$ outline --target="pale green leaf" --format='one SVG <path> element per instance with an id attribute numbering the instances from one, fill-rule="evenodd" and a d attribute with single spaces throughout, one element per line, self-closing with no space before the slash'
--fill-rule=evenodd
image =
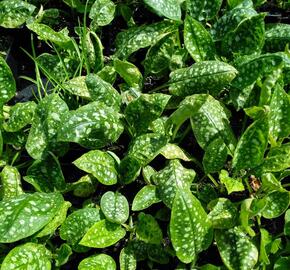
<path id="1" fill-rule="evenodd" d="M 125 247 L 121 250 L 119 258 L 120 267 L 120 270 L 136 270 L 137 268 L 137 262 L 136 257 L 132 248 L 126 247 Z"/>
<path id="2" fill-rule="evenodd" d="M 94 255 L 86 258 L 81 261 L 78 267 L 78 270 L 116 270 L 116 264 L 113 258 L 110 256 L 106 254 L 97 254 L 99 255 Z"/>
<path id="3" fill-rule="evenodd" d="M 235 192 L 243 191 L 245 190 L 244 186 L 242 182 L 242 179 L 237 179 L 230 177 L 228 172 L 225 170 L 221 170 L 220 175 L 219 173 L 219 178 L 222 184 L 224 184 L 227 190 L 228 194 L 232 194 L 230 193 Z"/>
<path id="4" fill-rule="evenodd" d="M 113 1 L 109 0 L 96 0 L 92 6 L 89 13 L 89 18 L 92 19 L 91 26 L 95 27 L 96 26 L 103 26 L 107 25 L 114 19 L 115 11 L 115 5 Z"/>
<path id="5" fill-rule="evenodd" d="M 159 202 L 161 201 L 158 197 L 156 193 L 156 186 L 152 185 L 148 185 L 146 186 L 145 186 L 140 190 L 138 192 L 135 196 L 132 205 L 132 210 L 135 211 L 139 211 L 147 208 L 154 204 Z"/>
<path id="6" fill-rule="evenodd" d="M 16 83 L 11 70 L 7 63 L 5 61 L 3 57 L 0 57 L 0 105 L 2 105 L 8 101 L 15 95 L 16 91 Z M 1 2 L 0 4 L 1 6 Z M 1 16 L 1 12 L 0 14 Z"/>
<path id="7" fill-rule="evenodd" d="M 180 159 L 184 161 L 189 161 L 191 160 L 187 153 L 184 152 L 182 148 L 175 144 L 168 143 L 160 150 L 160 154 L 164 156 L 167 159 Z"/>

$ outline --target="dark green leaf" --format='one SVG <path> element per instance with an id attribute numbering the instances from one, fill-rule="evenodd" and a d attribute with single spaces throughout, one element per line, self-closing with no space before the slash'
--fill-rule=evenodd
<path id="1" fill-rule="evenodd" d="M 265 40 L 264 50 L 267 51 L 271 51 L 275 52 L 284 50 L 287 44 L 289 44 L 290 40 L 290 28 L 289 24 L 275 23 L 276 24 L 272 24 L 266 25 Z"/>
<path id="2" fill-rule="evenodd" d="M 72 250 L 70 246 L 66 244 L 63 244 L 59 247 L 61 248 L 56 249 L 56 253 L 55 264 L 57 266 L 61 266 L 65 264 L 66 264 L 69 259 L 69 258 L 72 254 Z"/>
<path id="3" fill-rule="evenodd" d="M 13 97 L 16 91 L 16 83 L 14 79 L 13 75 L 9 67 L 3 58 L 0 56 L 0 102 L 0 106 L 1 106 L 8 101 Z M 1 13 L 1 5 L 0 7 L 0 15 Z M 0 5 L 2 4 L 1 2 Z"/>
<path id="4" fill-rule="evenodd" d="M 287 236 L 290 236 L 290 209 L 286 211 L 285 216 L 284 230 L 284 234 Z"/>
<path id="5" fill-rule="evenodd" d="M 290 257 L 280 257 L 275 263 L 273 270 L 287 270 L 288 266 L 289 268 L 290 262 Z"/>
<path id="6" fill-rule="evenodd" d="M 186 4 L 187 10 L 191 16 L 199 20 L 208 20 L 214 17 L 218 12 L 221 6 L 222 2 L 222 0 L 210 0 L 212 1 L 204 0 L 186 0 Z"/>

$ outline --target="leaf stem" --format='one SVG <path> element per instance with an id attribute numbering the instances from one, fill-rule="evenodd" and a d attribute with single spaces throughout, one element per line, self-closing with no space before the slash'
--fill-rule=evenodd
<path id="1" fill-rule="evenodd" d="M 219 185 L 212 175 L 211 174 L 207 174 L 207 176 L 212 182 L 216 187 L 219 187 Z"/>

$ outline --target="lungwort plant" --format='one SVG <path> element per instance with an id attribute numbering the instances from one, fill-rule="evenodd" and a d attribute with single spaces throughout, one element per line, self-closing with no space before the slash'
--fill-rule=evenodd
<path id="1" fill-rule="evenodd" d="M 290 25 L 282 22 L 275 23 L 269 13 L 273 7 L 283 13 L 290 1 L 236 0 L 121 0 L 62 0 L 2 0 L 0 4 L 0 40 L 14 40 L 13 46 L 0 48 L 0 270 L 39 270 L 62 269 L 97 270 L 187 269 L 206 270 L 290 270 L 290 139 Z"/>

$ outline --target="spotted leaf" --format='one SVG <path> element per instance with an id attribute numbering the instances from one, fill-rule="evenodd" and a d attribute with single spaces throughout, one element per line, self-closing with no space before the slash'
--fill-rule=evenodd
<path id="1" fill-rule="evenodd" d="M 13 270 L 28 269 L 32 269 L 51 270 L 51 263 L 52 255 L 48 249 L 46 249 L 44 245 L 29 242 L 22 245 L 17 246 L 11 250 L 5 258 L 1 266 L 1 270 Z"/>
<path id="2" fill-rule="evenodd" d="M 35 193 L 31 194 L 23 194 L 15 198 L 0 202 L 0 243 L 11 243 L 32 235 L 41 229 L 53 219 L 60 209 L 64 201 L 62 196 L 58 193 Z"/>
<path id="3" fill-rule="evenodd" d="M 119 110 L 121 103 L 121 97 L 117 91 L 113 86 L 99 77 L 98 75 L 91 74 L 86 76 L 86 78 L 85 82 L 89 92 L 92 100 L 95 101 L 103 102 L 104 104 L 117 110 Z"/>
<path id="4" fill-rule="evenodd" d="M 115 11 L 115 5 L 113 1 L 109 0 L 96 0 L 92 6 L 89 13 L 89 18 L 92 19 L 91 26 L 91 27 L 95 28 L 97 26 L 104 26 L 109 24 L 114 19 Z"/>
<path id="5" fill-rule="evenodd" d="M 127 121 L 131 124 L 134 134 L 139 135 L 147 131 L 150 124 L 159 117 L 160 117 L 168 102 L 170 98 L 170 95 L 161 94 L 141 94 L 138 98 L 134 100 L 129 103 L 125 110 L 125 117 Z"/>
<path id="6" fill-rule="evenodd" d="M 98 148 L 103 147 L 117 140 L 123 131 L 123 126 L 120 120 L 121 115 L 115 111 L 111 108 L 106 106 L 102 103 L 98 102 L 92 102 L 75 110 L 65 114 L 62 119 L 62 123 L 58 132 L 58 141 L 73 142 L 78 143 L 88 148 Z"/>
<path id="7" fill-rule="evenodd" d="M 167 166 L 162 170 L 152 176 L 154 182 L 157 186 L 156 195 L 164 202 L 167 207 L 171 208 L 175 197 L 178 190 L 181 190 L 189 188 L 196 175 L 194 170 L 184 168 L 178 160 L 171 160 Z"/>
<path id="8" fill-rule="evenodd" d="M 137 268 L 137 260 L 133 249 L 129 247 L 125 247 L 121 250 L 119 258 L 120 266 L 120 270 L 136 270 Z"/>
<path id="9" fill-rule="evenodd" d="M 81 240 L 79 245 L 96 248 L 104 248 L 112 245 L 116 243 L 120 240 L 125 236 L 126 232 L 119 224 L 112 223 L 104 219 L 104 220 L 99 221 L 92 226 L 87 232 Z"/>
<path id="10" fill-rule="evenodd" d="M 31 16 L 34 11 L 36 7 L 34 5 L 27 3 L 29 2 L 18 0 L 2 0 L 0 4 L 0 26 L 7 28 L 16 28 L 20 26 Z"/>
<path id="11" fill-rule="evenodd" d="M 211 94 L 216 95 L 227 85 L 234 79 L 237 73 L 237 70 L 229 64 L 219 61 L 201 61 L 203 62 L 195 63 L 190 67 L 174 70 L 170 75 L 169 87 L 170 93 L 174 95 L 183 97 L 191 95 L 197 93 L 205 93 L 209 91 Z"/>
<path id="12" fill-rule="evenodd" d="M 32 123 L 32 121 L 36 107 L 36 103 L 34 102 L 26 102 L 24 103 L 18 103 L 12 107 L 10 111 L 9 112 L 9 119 L 3 124 L 3 128 L 8 132 L 14 132 L 18 131 L 27 125 Z"/>
<path id="13" fill-rule="evenodd" d="M 281 86 L 277 85 L 275 86 L 270 105 L 269 120 L 270 135 L 274 139 L 287 137 L 290 133 L 290 96 L 285 92 Z"/>
<path id="14" fill-rule="evenodd" d="M 264 50 L 267 51 L 271 52 L 284 51 L 285 48 L 288 43 L 289 45 L 290 39 L 290 28 L 289 24 L 286 24 L 278 23 L 276 24 L 270 24 L 266 25 L 265 39 Z"/>
<path id="15" fill-rule="evenodd" d="M 117 173 L 115 161 L 113 157 L 109 154 L 105 152 L 98 150 L 93 150 L 84 154 L 79 158 L 73 162 L 73 164 L 82 170 L 93 175 L 99 182 L 105 185 L 112 185 L 117 183 Z"/>
<path id="16" fill-rule="evenodd" d="M 113 258 L 110 256 L 106 254 L 100 254 L 92 256 L 91 256 L 82 260 L 79 265 L 78 268 L 78 270 L 96 270 L 94 269 L 103 270 L 116 270 L 116 264 Z"/>
<path id="17" fill-rule="evenodd" d="M 14 79 L 13 75 L 9 67 L 5 61 L 3 57 L 0 57 L 0 101 L 0 105 L 2 105 L 11 99 L 14 95 L 16 91 L 16 83 Z M 0 5 L 2 4 L 1 2 Z M 0 9 L 1 10 L 1 6 Z"/>
<path id="18" fill-rule="evenodd" d="M 39 159 L 43 158 L 47 155 L 48 151 L 52 151 L 59 154 L 63 154 L 65 150 L 62 146 L 62 143 L 57 143 L 56 140 L 57 131 L 61 123 L 61 119 L 63 115 L 68 112 L 68 107 L 64 101 L 56 94 L 51 94 L 42 99 L 36 108 L 34 117 L 33 121 L 26 144 L 26 149 L 30 156 L 35 159 Z"/>
<path id="19" fill-rule="evenodd" d="M 100 212 L 99 209 L 95 208 L 83 208 L 85 209 L 80 209 L 75 211 L 67 217 L 63 224 L 61 225 L 60 230 L 60 235 L 61 239 L 65 240 L 70 244 L 74 245 L 78 243 L 80 239 L 84 236 L 89 229 L 91 227 L 97 222 L 101 220 Z"/>
<path id="20" fill-rule="evenodd" d="M 289 206 L 290 202 L 290 196 L 289 192 L 285 191 L 274 191 L 266 195 L 266 206 L 263 211 L 262 214 L 263 217 L 268 219 L 272 219 L 277 217 L 281 215 L 286 211 Z"/>
<path id="21" fill-rule="evenodd" d="M 209 220 L 212 222 L 212 226 L 215 228 L 220 229 L 227 229 L 233 227 L 236 223 L 238 215 L 238 213 L 237 209 L 233 203 L 229 200 L 224 198 L 220 198 L 210 202 L 207 207 L 211 210 L 209 214 L 208 215 Z"/>
<path id="22" fill-rule="evenodd" d="M 132 210 L 134 211 L 138 211 L 143 210 L 151 206 L 152 205 L 161 201 L 158 197 L 157 195 L 156 186 L 152 185 L 146 185 L 148 186 L 144 186 L 135 196 L 132 205 Z"/>
<path id="23" fill-rule="evenodd" d="M 164 36 L 171 32 L 176 31 L 178 24 L 167 21 L 155 23 L 151 25 L 146 25 L 137 27 L 133 27 L 125 31 L 118 34 L 116 40 L 116 44 L 117 50 L 115 56 L 121 59 L 127 58 L 133 53 L 139 50 L 139 49 L 149 47 L 155 43 Z"/>
<path id="24" fill-rule="evenodd" d="M 230 177 L 228 172 L 225 170 L 221 170 L 220 175 L 219 173 L 219 178 L 222 184 L 224 184 L 227 190 L 227 193 L 230 194 L 233 192 L 237 192 L 246 190 L 245 189 L 244 186 L 242 182 L 242 179 L 237 178 L 237 179 Z"/>
<path id="25" fill-rule="evenodd" d="M 120 182 L 124 184 L 128 184 L 132 182 L 137 178 L 140 173 L 142 166 L 141 161 L 140 161 L 136 158 L 133 156 L 127 156 L 121 160 L 119 167 L 119 176 Z"/>
<path id="26" fill-rule="evenodd" d="M 146 243 L 155 244 L 160 244 L 162 240 L 163 237 L 162 232 L 160 228 L 158 223 L 152 215 L 141 212 L 138 216 L 138 221 L 136 227 L 136 234 L 137 238 Z"/>
<path id="27" fill-rule="evenodd" d="M 210 173 L 218 171 L 225 165 L 228 154 L 227 146 L 226 146 L 224 142 L 221 138 L 216 138 L 218 139 L 213 140 L 206 148 L 202 163 L 203 163 L 203 166 L 206 173 Z"/>
<path id="28" fill-rule="evenodd" d="M 34 187 L 36 191 L 43 192 L 63 191 L 66 187 L 66 183 L 59 162 L 54 156 L 50 155 L 42 160 L 38 160 L 34 161 L 32 165 L 27 169 L 27 174 L 24 178 L 25 181 L 29 183 Z"/>
<path id="29" fill-rule="evenodd" d="M 233 158 L 233 167 L 237 170 L 250 168 L 254 168 L 260 165 L 263 161 L 264 154 L 268 143 L 268 133 L 269 129 L 268 122 L 266 118 L 262 118 L 257 120 L 249 126 L 240 139 L 235 150 Z"/>
<path id="30" fill-rule="evenodd" d="M 199 20 L 208 20 L 214 17 L 218 12 L 221 6 L 222 2 L 222 0 L 186 0 L 186 7 L 189 14 L 193 17 Z"/>
<path id="31" fill-rule="evenodd" d="M 23 192 L 21 185 L 21 176 L 17 168 L 12 166 L 6 165 L 3 169 L 0 175 L 1 177 L 1 186 L 2 184 L 0 195 L 1 199 L 5 200 L 14 198 L 15 197 L 22 194 Z"/>
<path id="32" fill-rule="evenodd" d="M 144 0 L 145 4 L 146 4 L 154 10 L 157 14 L 168 18 L 172 20 L 181 20 L 181 11 L 180 4 L 178 0 Z"/>
<path id="33" fill-rule="evenodd" d="M 185 151 L 177 145 L 176 144 L 172 144 L 168 143 L 161 149 L 160 154 L 164 156 L 167 159 L 180 159 L 184 161 L 189 161 L 191 160 L 187 153 L 185 153 Z"/>
<path id="34" fill-rule="evenodd" d="M 239 227 L 237 227 L 227 230 L 217 230 L 215 236 L 215 241 L 216 239 L 218 249 L 222 259 L 227 268 L 231 270 L 248 270 L 253 269 L 256 264 L 258 260 L 258 251 L 256 247 L 247 236 Z"/>
<path id="35" fill-rule="evenodd" d="M 126 222 L 129 216 L 129 205 L 127 200 L 125 196 L 124 196 L 118 192 L 107 191 L 102 197 L 100 203 L 101 209 L 107 220 L 114 223 L 121 224 Z"/>
<path id="36" fill-rule="evenodd" d="M 215 52 L 215 48 L 213 40 L 210 34 L 204 27 L 201 23 L 189 16 L 186 16 L 185 20 L 184 29 L 184 40 L 185 46 L 188 51 L 194 60 L 197 62 L 208 60 L 212 60 L 214 58 Z"/>
<path id="37" fill-rule="evenodd" d="M 197 258 L 197 254 L 203 250 L 207 249 L 212 241 L 212 233 L 213 235 L 211 224 L 207 216 L 207 215 L 198 199 L 192 194 L 188 188 L 186 188 L 177 191 L 172 207 L 171 217 L 170 222 L 170 235 L 173 246 L 176 252 L 176 256 L 184 263 L 189 263 L 193 261 Z"/>

